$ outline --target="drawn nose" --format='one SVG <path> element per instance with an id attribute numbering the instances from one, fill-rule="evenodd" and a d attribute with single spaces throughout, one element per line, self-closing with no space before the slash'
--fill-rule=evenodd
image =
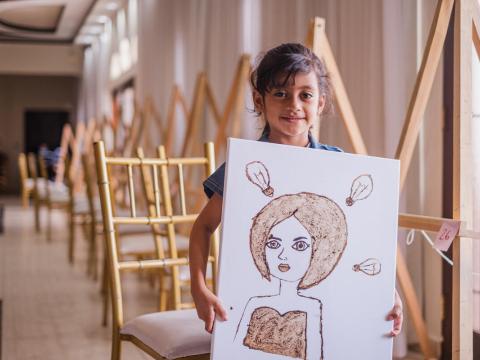
<path id="1" fill-rule="evenodd" d="M 278 258 L 281 260 L 286 260 L 287 258 L 286 253 L 285 255 L 285 250 L 283 247 L 280 253 L 279 252 Z"/>

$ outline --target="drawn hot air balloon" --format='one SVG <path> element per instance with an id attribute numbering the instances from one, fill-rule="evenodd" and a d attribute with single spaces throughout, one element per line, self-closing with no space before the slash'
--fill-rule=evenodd
<path id="1" fill-rule="evenodd" d="M 353 265 L 353 266 L 352 270 L 356 272 L 362 272 L 367 275 L 372 276 L 378 275 L 381 271 L 381 264 L 379 260 L 374 258 L 369 258 L 358 264 Z"/>
<path id="2" fill-rule="evenodd" d="M 274 193 L 274 189 L 270 185 L 270 176 L 268 170 L 262 162 L 258 161 L 252 161 L 246 165 L 246 175 L 248 180 L 260 188 L 264 195 L 269 196 L 267 197 L 272 197 Z"/>
<path id="3" fill-rule="evenodd" d="M 361 175 L 354 179 L 352 183 L 349 197 L 347 197 L 346 202 L 347 206 L 351 206 L 357 201 L 366 199 L 372 193 L 373 189 L 373 180 L 371 175 L 367 174 L 365 175 Z"/>

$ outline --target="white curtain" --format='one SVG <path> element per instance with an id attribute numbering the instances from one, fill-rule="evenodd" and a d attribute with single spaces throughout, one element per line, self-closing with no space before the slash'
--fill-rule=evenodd
<path id="1" fill-rule="evenodd" d="M 472 98 L 473 110 L 472 133 L 472 137 L 471 141 L 472 145 L 473 161 L 473 211 L 474 227 L 475 231 L 480 232 L 480 145 L 480 60 L 474 48 L 472 58 L 472 82 L 473 94 Z M 473 241 L 474 245 L 473 258 L 473 284 L 474 314 L 473 321 L 474 331 L 480 333 L 480 241 Z"/>

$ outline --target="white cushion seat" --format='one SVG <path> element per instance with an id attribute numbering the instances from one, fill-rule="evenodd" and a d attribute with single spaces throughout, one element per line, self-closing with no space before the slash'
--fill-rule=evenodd
<path id="1" fill-rule="evenodd" d="M 84 194 L 79 194 L 74 196 L 73 207 L 73 212 L 79 214 L 88 213 L 89 211 L 88 199 L 87 198 Z"/>
<path id="2" fill-rule="evenodd" d="M 69 195 L 68 193 L 65 193 L 54 191 L 50 193 L 50 201 L 56 203 L 69 203 L 70 200 Z"/>
<path id="3" fill-rule="evenodd" d="M 147 232 L 144 234 L 139 234 L 137 233 L 143 229 L 137 225 L 128 225 L 124 224 L 118 226 L 120 242 L 121 246 L 120 247 L 122 253 L 155 252 L 154 238 L 149 228 L 144 228 Z M 188 251 L 189 244 L 189 240 L 187 237 L 177 234 L 176 239 L 177 251 L 181 251 L 185 252 Z M 166 237 L 162 236 L 163 244 L 165 250 L 168 250 L 168 241 Z"/>
<path id="4" fill-rule="evenodd" d="M 206 354 L 210 352 L 211 335 L 205 331 L 203 321 L 197 318 L 196 310 L 185 310 L 169 311 L 153 313 L 140 316 L 126 323 L 121 330 L 121 334 L 133 336 L 154 350 L 159 354 L 167 359 L 175 359 L 195 355 Z"/>
<path id="5" fill-rule="evenodd" d="M 30 178 L 26 178 L 28 179 L 25 179 L 24 183 L 24 187 L 28 190 L 32 190 L 34 187 L 34 179 Z"/>
<path id="6" fill-rule="evenodd" d="M 152 253 L 155 251 L 155 247 L 153 235 L 151 233 L 143 234 L 122 237 L 120 234 L 120 252 L 126 255 L 131 254 L 135 254 Z"/>
<path id="7" fill-rule="evenodd" d="M 89 202 L 87 197 L 86 194 L 77 194 L 74 198 L 74 212 L 77 213 L 87 213 L 90 211 L 89 206 Z M 101 213 L 100 200 L 97 196 L 93 199 L 94 205 L 94 209 L 96 213 L 97 217 L 97 220 L 102 221 Z"/>
<path id="8" fill-rule="evenodd" d="M 47 183 L 45 179 L 39 178 L 37 180 L 37 194 L 40 199 L 46 199 L 47 195 Z"/>
<path id="9" fill-rule="evenodd" d="M 50 195 L 50 201 L 58 203 L 67 203 L 69 200 L 68 188 L 62 183 L 57 183 L 52 181 L 48 181 L 44 179 L 37 179 L 37 184 L 38 194 L 41 199 L 46 199 L 48 194 L 47 191 L 47 185 Z"/>

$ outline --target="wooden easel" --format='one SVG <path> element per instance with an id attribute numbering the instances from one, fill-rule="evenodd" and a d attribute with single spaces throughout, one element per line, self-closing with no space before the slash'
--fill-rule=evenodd
<path id="1" fill-rule="evenodd" d="M 454 170 L 453 174 L 454 194 L 453 204 L 454 210 L 454 219 L 461 220 L 461 227 L 453 246 L 454 257 L 453 282 L 453 338 L 452 351 L 454 359 L 473 359 L 472 333 L 472 238 L 480 238 L 480 234 L 471 231 L 472 225 L 472 211 L 471 196 L 468 192 L 471 187 L 470 164 L 472 157 L 469 144 L 471 113 L 471 47 L 472 41 L 480 58 L 480 10 L 477 2 L 473 0 L 456 0 L 455 20 L 454 141 Z M 404 126 L 395 157 L 401 161 L 400 188 L 403 188 L 436 70 L 438 66 L 455 0 L 439 0 L 420 68 L 410 102 Z M 324 20 L 316 18 L 309 32 L 312 47 L 317 54 L 323 58 L 331 75 L 337 102 L 355 151 L 359 153 L 367 153 L 331 51 L 325 32 Z M 397 250 L 397 274 L 425 359 L 434 357 L 429 341 L 425 324 L 409 273 L 403 255 Z M 399 214 L 399 226 L 437 232 L 446 219 L 409 214 Z"/>
<path id="2" fill-rule="evenodd" d="M 203 113 L 208 105 L 218 127 L 215 139 L 215 145 L 216 151 L 225 146 L 229 119 L 231 118 L 232 129 L 230 135 L 238 138 L 240 131 L 240 117 L 244 100 L 244 91 L 246 82 L 250 68 L 250 55 L 244 53 L 239 60 L 235 74 L 226 104 L 222 113 L 220 111 L 205 73 L 200 73 L 197 78 L 192 106 L 184 139 L 181 156 L 183 157 L 192 155 L 201 145 L 198 139 L 198 130 Z"/>
<path id="3" fill-rule="evenodd" d="M 210 109 L 217 125 L 217 132 L 215 138 L 215 151 L 218 155 L 226 144 L 227 135 L 235 137 L 240 137 L 240 123 L 244 102 L 245 87 L 250 69 L 250 55 L 245 54 L 240 57 L 235 74 L 225 106 L 221 114 L 219 107 L 205 73 L 200 73 L 197 78 L 196 83 L 193 101 L 189 115 L 187 128 L 182 148 L 181 157 L 195 156 L 195 154 L 201 153 L 201 142 L 198 133 L 202 117 L 206 109 Z M 195 200 L 192 199 L 194 213 L 199 211 L 202 205 L 203 198 L 198 186 L 192 186 L 192 180 L 196 177 L 185 174 L 185 185 L 187 192 L 194 196 Z"/>
<path id="4" fill-rule="evenodd" d="M 59 162 L 57 166 L 57 169 L 55 181 L 58 182 L 62 182 L 64 178 L 65 166 L 65 160 L 68 153 L 69 147 L 73 152 L 78 148 L 78 144 L 81 140 L 85 131 L 85 124 L 82 120 L 77 123 L 75 134 L 73 132 L 70 124 L 66 124 L 63 126 L 61 139 L 60 144 L 60 155 Z M 69 166 L 72 167 L 72 164 Z"/>
<path id="5" fill-rule="evenodd" d="M 56 182 L 63 182 L 65 174 L 65 160 L 70 148 L 72 155 L 69 170 L 70 174 L 68 174 L 73 181 L 72 185 L 74 193 L 77 193 L 82 190 L 83 178 L 81 163 L 81 153 L 84 152 L 86 147 L 91 146 L 93 137 L 96 130 L 96 123 L 95 119 L 91 119 L 86 126 L 84 122 L 78 122 L 77 124 L 75 133 L 73 133 L 70 124 L 67 124 L 63 126 L 60 148 L 60 157 L 58 165 L 57 164 Z"/>
<path id="6" fill-rule="evenodd" d="M 166 126 L 151 97 L 147 97 L 144 106 L 144 113 L 146 118 L 146 122 L 143 141 L 140 142 L 143 144 L 143 150 L 147 153 L 155 154 L 157 145 L 152 143 L 149 125 L 152 124 L 156 127 L 154 131 L 155 134 L 160 134 L 160 142 L 158 143 L 164 144 L 167 154 L 173 154 L 173 147 L 175 139 L 175 135 L 177 115 L 177 107 L 181 110 L 186 119 L 189 119 L 189 109 L 184 95 L 176 83 L 172 88 L 168 108 L 166 120 Z M 159 141 L 155 141 L 156 144 Z"/>

